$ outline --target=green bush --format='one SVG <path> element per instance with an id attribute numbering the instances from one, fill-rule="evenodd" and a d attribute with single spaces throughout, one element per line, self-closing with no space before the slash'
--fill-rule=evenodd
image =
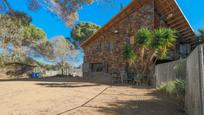
<path id="1" fill-rule="evenodd" d="M 161 85 L 159 89 L 161 91 L 169 95 L 180 97 L 184 97 L 185 95 L 185 81 L 183 80 L 174 80 L 176 81 L 171 81 L 167 83 Z"/>

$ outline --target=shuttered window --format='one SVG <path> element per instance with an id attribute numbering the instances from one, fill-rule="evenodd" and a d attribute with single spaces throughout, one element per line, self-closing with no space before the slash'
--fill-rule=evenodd
<path id="1" fill-rule="evenodd" d="M 131 36 L 130 39 L 130 44 L 133 45 L 135 41 L 134 38 L 134 36 Z"/>

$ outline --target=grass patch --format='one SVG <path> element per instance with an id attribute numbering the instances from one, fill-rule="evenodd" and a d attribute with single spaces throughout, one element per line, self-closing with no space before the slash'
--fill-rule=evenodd
<path id="1" fill-rule="evenodd" d="M 183 97 L 185 96 L 185 81 L 184 80 L 180 80 L 176 79 L 178 80 L 168 82 L 164 84 L 161 85 L 159 89 L 160 91 L 172 96 Z"/>
<path id="2" fill-rule="evenodd" d="M 160 91 L 167 94 L 167 95 L 175 97 L 175 99 L 179 100 L 178 101 L 178 104 L 183 108 L 184 108 L 185 96 L 185 82 L 184 80 L 180 80 L 176 79 L 178 80 L 168 82 L 164 84 L 161 85 L 159 89 L 159 91 Z"/>

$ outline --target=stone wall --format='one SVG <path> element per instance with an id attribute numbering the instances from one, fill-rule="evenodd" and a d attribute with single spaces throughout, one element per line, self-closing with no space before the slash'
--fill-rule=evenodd
<path id="1" fill-rule="evenodd" d="M 84 60 L 84 65 L 87 65 L 91 63 L 102 63 L 105 65 L 103 66 L 108 66 L 106 72 L 111 73 L 114 71 L 123 71 L 125 67 L 125 60 L 123 59 L 122 50 L 125 44 L 129 41 L 134 43 L 134 37 L 135 32 L 142 27 L 146 27 L 153 28 L 154 26 L 154 2 L 152 1 L 145 5 L 139 10 L 136 10 L 136 7 L 133 7 L 132 10 L 134 12 L 129 12 L 128 16 L 107 30 L 95 39 L 88 44 L 88 45 L 84 47 L 84 51 L 85 55 Z M 89 72 L 86 66 L 86 73 Z M 88 75 L 90 74 L 85 74 Z"/>

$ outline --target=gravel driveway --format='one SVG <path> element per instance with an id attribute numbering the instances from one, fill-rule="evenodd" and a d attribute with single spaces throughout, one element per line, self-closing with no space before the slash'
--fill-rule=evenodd
<path id="1" fill-rule="evenodd" d="M 155 89 L 143 88 L 136 88 L 129 86 L 112 86 L 94 83 L 78 82 L 59 82 L 37 81 L 0 81 L 0 115 L 62 115 L 124 115 L 185 115 L 179 108 L 179 106 L 172 100 L 168 98 L 164 95 L 157 93 Z"/>

